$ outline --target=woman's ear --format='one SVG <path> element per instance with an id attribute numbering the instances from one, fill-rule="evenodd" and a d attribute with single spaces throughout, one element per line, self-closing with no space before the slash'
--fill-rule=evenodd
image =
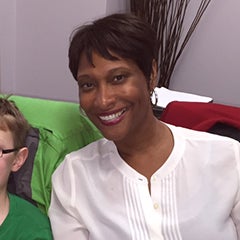
<path id="1" fill-rule="evenodd" d="M 151 91 L 155 90 L 154 89 L 157 85 L 157 78 L 158 72 L 157 61 L 154 59 L 153 58 L 152 65 L 152 69 L 150 77 L 150 82 L 149 86 Z"/>
<path id="2" fill-rule="evenodd" d="M 24 147 L 20 149 L 17 153 L 11 169 L 12 172 L 15 172 L 19 170 L 25 162 L 27 158 L 28 154 L 28 148 L 26 147 Z"/>

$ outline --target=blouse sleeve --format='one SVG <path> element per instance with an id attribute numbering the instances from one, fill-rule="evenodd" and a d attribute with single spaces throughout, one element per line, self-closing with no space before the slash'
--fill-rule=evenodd
<path id="1" fill-rule="evenodd" d="M 236 227 L 238 236 L 238 240 L 240 240 L 240 143 L 237 143 L 236 157 L 237 162 L 238 180 L 238 191 L 236 197 L 235 203 L 232 212 L 232 217 Z"/>
<path id="2" fill-rule="evenodd" d="M 63 172 L 63 165 L 60 165 L 53 175 L 52 181 L 52 185 L 51 202 L 49 210 L 49 216 L 53 233 L 54 240 L 74 240 L 78 239 L 85 240 L 89 239 L 88 235 L 88 231 L 81 222 L 80 218 L 76 217 L 76 210 L 71 200 L 71 188 L 72 184 L 74 185 L 71 181 L 71 171 L 65 168 Z"/>

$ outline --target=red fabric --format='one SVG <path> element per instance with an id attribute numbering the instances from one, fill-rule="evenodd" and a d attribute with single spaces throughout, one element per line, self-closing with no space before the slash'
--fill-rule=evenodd
<path id="1" fill-rule="evenodd" d="M 220 122 L 240 129 L 240 108 L 221 104 L 213 103 L 189 102 L 183 102 L 173 101 L 167 105 L 160 118 L 160 120 L 173 125 L 184 127 L 196 130 L 207 131 L 215 124 Z"/>

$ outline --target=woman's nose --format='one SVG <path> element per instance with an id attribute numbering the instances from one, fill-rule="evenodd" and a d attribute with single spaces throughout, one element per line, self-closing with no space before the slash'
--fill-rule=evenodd
<path id="1" fill-rule="evenodd" d="M 113 104 L 115 99 L 115 95 L 111 88 L 106 86 L 102 86 L 100 87 L 99 88 L 97 92 L 96 101 L 96 102 L 100 108 L 105 109 L 110 108 Z"/>

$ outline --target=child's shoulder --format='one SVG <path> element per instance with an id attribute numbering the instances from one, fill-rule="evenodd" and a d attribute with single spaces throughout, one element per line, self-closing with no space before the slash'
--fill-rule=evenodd
<path id="1" fill-rule="evenodd" d="M 40 220 L 41 218 L 44 222 L 48 217 L 47 218 L 46 214 L 42 213 L 40 209 L 39 208 L 28 201 L 18 196 L 13 194 L 9 194 L 10 204 L 10 210 L 16 212 L 21 211 L 21 214 L 25 214 L 30 216 L 30 218 L 34 218 L 36 217 Z"/>

